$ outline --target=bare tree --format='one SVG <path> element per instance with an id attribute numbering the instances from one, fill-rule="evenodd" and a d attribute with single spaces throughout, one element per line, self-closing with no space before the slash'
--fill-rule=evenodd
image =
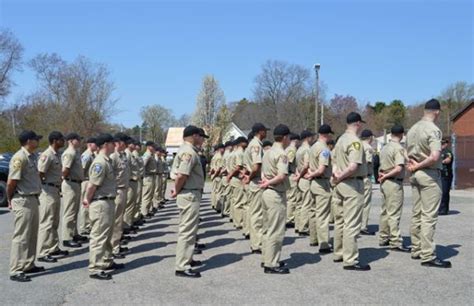
<path id="1" fill-rule="evenodd" d="M 198 95 L 197 100 L 195 112 L 194 111 L 192 122 L 197 125 L 202 127 L 209 128 L 215 124 L 217 116 L 218 111 L 221 105 L 225 102 L 225 98 L 224 93 L 220 87 L 218 82 L 213 75 L 206 75 L 203 79 L 201 89 Z"/>
<path id="2" fill-rule="evenodd" d="M 140 114 L 144 124 L 147 128 L 147 133 L 146 138 L 161 144 L 165 142 L 166 134 L 168 129 L 175 121 L 174 117 L 171 110 L 160 105 L 150 105 L 142 108 Z"/>
<path id="3" fill-rule="evenodd" d="M 443 118 L 440 122 L 440 126 L 442 130 L 446 135 L 450 135 L 451 131 L 451 117 L 455 112 L 473 99 L 474 99 L 474 84 L 463 81 L 460 81 L 450 85 L 443 91 L 439 97 L 442 103 Z"/>
<path id="4" fill-rule="evenodd" d="M 23 53 L 23 48 L 19 41 L 16 38 L 11 31 L 3 29 L 5 30 L 0 30 L 0 101 L 10 93 L 11 88 L 14 84 L 11 78 L 12 72 L 17 71 L 21 69 L 21 60 Z"/>

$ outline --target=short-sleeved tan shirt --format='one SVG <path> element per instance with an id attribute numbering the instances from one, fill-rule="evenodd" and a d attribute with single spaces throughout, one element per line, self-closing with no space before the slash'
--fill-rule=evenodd
<path id="1" fill-rule="evenodd" d="M 361 177 L 365 177 L 367 174 L 367 169 L 364 151 L 363 146 L 361 141 L 357 135 L 351 132 L 346 131 L 338 140 L 334 149 L 335 153 L 335 162 L 338 170 L 342 171 L 348 167 L 350 163 L 355 163 L 359 165 L 354 173 L 350 178 Z"/>
<path id="2" fill-rule="evenodd" d="M 89 149 L 88 149 L 82 153 L 81 157 L 81 161 L 84 172 L 84 176 L 85 180 L 88 180 L 89 170 L 92 163 L 95 158 L 96 154 L 94 153 Z"/>
<path id="3" fill-rule="evenodd" d="M 389 143 L 382 148 L 380 155 L 380 172 L 386 173 L 390 171 L 394 168 L 399 165 L 404 166 L 406 162 L 405 155 L 405 150 L 399 142 L 390 141 Z M 403 179 L 405 175 L 404 168 L 400 174 L 394 178 Z"/>
<path id="4" fill-rule="evenodd" d="M 136 150 L 132 153 L 136 160 L 138 166 L 138 170 L 139 178 L 142 178 L 144 175 L 144 167 L 143 160 L 140 155 L 140 153 Z"/>
<path id="5" fill-rule="evenodd" d="M 175 161 L 176 165 L 176 174 L 184 174 L 188 177 L 183 187 L 183 190 L 202 190 L 204 187 L 204 176 L 199 156 L 197 153 L 197 149 L 191 144 L 185 141 L 181 146 L 178 151 Z"/>
<path id="6" fill-rule="evenodd" d="M 286 176 L 285 180 L 281 183 L 277 185 L 273 185 L 269 187 L 279 192 L 286 192 L 290 187 L 289 183 L 288 174 L 288 157 L 281 143 L 275 142 L 270 150 L 265 153 L 263 157 L 262 164 L 262 177 L 265 177 L 267 179 L 272 179 L 278 175 L 282 174 Z"/>
<path id="7" fill-rule="evenodd" d="M 159 174 L 163 174 L 164 171 L 163 166 L 163 162 L 160 156 L 159 156 L 155 154 L 155 159 L 157 167 L 157 173 Z"/>
<path id="8" fill-rule="evenodd" d="M 50 146 L 40 156 L 38 163 L 38 171 L 44 174 L 44 181 L 42 182 L 49 184 L 53 184 L 59 187 L 61 183 L 62 179 L 62 170 L 61 159 L 59 153 L 57 152 Z"/>
<path id="9" fill-rule="evenodd" d="M 129 186 L 130 176 L 130 163 L 125 152 L 121 152 L 115 151 L 110 157 L 116 178 L 117 188 L 126 188 Z"/>
<path id="10" fill-rule="evenodd" d="M 235 149 L 229 161 L 231 171 L 233 171 L 238 167 L 243 167 L 244 165 L 244 152 L 243 148 L 239 146 L 237 149 Z M 238 187 L 242 185 L 241 181 L 238 177 L 239 173 L 237 173 L 236 176 L 232 177 L 230 182 L 233 187 Z"/>
<path id="11" fill-rule="evenodd" d="M 20 150 L 15 153 L 10 161 L 9 166 L 9 179 L 17 181 L 16 192 L 22 195 L 39 195 L 41 191 L 41 182 L 38 171 L 37 166 L 37 162 L 36 155 L 29 153 L 23 146 Z"/>
<path id="12" fill-rule="evenodd" d="M 139 179 L 140 175 L 139 163 L 138 162 L 139 156 L 138 158 L 133 154 L 135 151 L 133 152 L 131 151 L 127 148 L 125 151 L 127 157 L 129 161 L 130 169 L 130 179 L 136 181 Z"/>
<path id="13" fill-rule="evenodd" d="M 309 167 L 310 146 L 307 142 L 303 142 L 301 146 L 298 149 L 296 153 L 296 168 L 298 172 L 302 172 L 305 168 Z"/>
<path id="14" fill-rule="evenodd" d="M 363 146 L 367 164 L 367 175 L 370 176 L 373 174 L 373 166 L 372 161 L 373 163 L 373 157 L 374 151 L 372 147 L 368 142 L 364 141 L 362 141 Z"/>
<path id="15" fill-rule="evenodd" d="M 288 170 L 290 174 L 292 174 L 296 172 L 296 154 L 297 150 L 296 146 L 292 143 L 286 149 L 286 154 L 288 158 L 288 162 L 289 168 Z"/>
<path id="16" fill-rule="evenodd" d="M 254 137 L 250 142 L 244 153 L 244 163 L 246 168 L 249 172 L 252 171 L 254 165 L 258 164 L 262 164 L 263 155 L 263 151 L 262 142 L 256 137 Z M 257 172 L 252 180 L 253 183 L 258 184 L 258 183 L 261 179 L 261 168 L 258 173 Z"/>
<path id="17" fill-rule="evenodd" d="M 407 145 L 408 157 L 420 162 L 424 160 L 429 157 L 432 151 L 441 151 L 442 132 L 433 122 L 423 119 L 414 124 L 410 129 L 407 134 Z M 442 170 L 442 162 L 441 157 L 435 164 L 429 168 Z"/>
<path id="18" fill-rule="evenodd" d="M 69 176 L 68 178 L 73 180 L 80 181 L 84 180 L 84 171 L 82 165 L 81 159 L 81 155 L 79 151 L 72 147 L 68 147 L 64 152 L 62 156 L 62 164 L 63 168 L 68 168 L 70 172 L 69 171 Z"/>
<path id="19" fill-rule="evenodd" d="M 331 152 L 326 143 L 318 141 L 312 145 L 310 151 L 310 163 L 309 161 L 311 171 L 317 171 L 321 165 L 326 166 L 324 173 L 319 178 L 325 178 L 329 179 L 332 175 Z"/>
<path id="20" fill-rule="evenodd" d="M 115 175 L 111 159 L 103 153 L 99 153 L 93 161 L 91 166 L 89 170 L 89 182 L 97 187 L 93 198 L 108 197 L 115 197 L 117 193 L 117 188 Z"/>
<path id="21" fill-rule="evenodd" d="M 149 175 L 153 175 L 156 174 L 156 160 L 151 152 L 147 151 L 146 151 L 143 156 L 142 158 L 144 166 L 144 174 L 145 176 Z"/>

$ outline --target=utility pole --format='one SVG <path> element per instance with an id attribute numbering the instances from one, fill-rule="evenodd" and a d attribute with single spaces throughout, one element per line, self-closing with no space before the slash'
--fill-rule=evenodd
<path id="1" fill-rule="evenodd" d="M 318 131 L 319 127 L 318 123 L 319 121 L 319 78 L 319 74 L 320 64 L 318 63 L 314 65 L 314 66 L 316 77 L 316 82 L 315 87 L 316 85 L 315 92 L 315 132 Z M 321 124 L 323 121 L 323 119 L 321 119 Z M 322 113 L 323 115 L 323 110 Z"/>

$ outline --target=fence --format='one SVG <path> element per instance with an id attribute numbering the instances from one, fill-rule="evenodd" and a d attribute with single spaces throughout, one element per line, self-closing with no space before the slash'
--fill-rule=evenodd
<path id="1" fill-rule="evenodd" d="M 454 161 L 453 168 L 454 166 L 454 175 L 453 186 L 457 189 L 474 188 L 474 136 L 469 136 L 457 137 L 453 134 L 452 138 Z"/>

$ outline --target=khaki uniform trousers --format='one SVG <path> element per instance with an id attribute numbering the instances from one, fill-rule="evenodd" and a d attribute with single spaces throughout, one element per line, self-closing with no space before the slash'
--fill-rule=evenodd
<path id="1" fill-rule="evenodd" d="M 232 188 L 227 182 L 225 183 L 223 183 L 223 191 L 221 199 L 223 207 L 223 211 L 222 214 L 226 216 L 230 216 L 231 214 L 231 202 L 232 198 L 231 194 Z M 223 180 L 226 180 L 226 178 L 223 178 Z"/>
<path id="2" fill-rule="evenodd" d="M 115 201 L 115 219 L 113 227 L 113 232 L 111 242 L 114 254 L 120 253 L 120 242 L 123 232 L 123 228 L 124 214 L 127 201 L 127 188 L 117 188 L 117 195 Z"/>
<path id="3" fill-rule="evenodd" d="M 59 250 L 59 233 L 58 233 L 60 218 L 60 191 L 57 187 L 46 185 L 42 185 L 42 191 L 39 197 L 39 218 L 38 241 L 38 254 L 40 258 Z"/>
<path id="4" fill-rule="evenodd" d="M 367 230 L 368 228 L 369 216 L 371 207 L 372 193 L 372 183 L 370 178 L 367 177 L 363 179 L 364 185 L 364 204 L 361 214 L 362 212 L 362 221 L 361 230 Z"/>
<path id="5" fill-rule="evenodd" d="M 155 191 L 153 201 L 153 205 L 156 209 L 161 204 L 159 203 L 163 200 L 162 196 L 163 180 L 163 175 L 162 173 L 158 173 L 155 178 L 156 179 L 155 184 Z"/>
<path id="6" fill-rule="evenodd" d="M 212 185 L 211 200 L 211 204 L 212 208 L 216 209 L 217 205 L 217 198 L 218 186 L 220 182 L 218 177 L 217 177 L 212 180 Z"/>
<path id="7" fill-rule="evenodd" d="M 334 189 L 333 195 L 334 203 L 333 201 L 335 223 L 334 238 L 334 259 L 338 260 L 343 259 L 344 266 L 349 266 L 358 264 L 358 260 L 359 254 L 357 242 L 357 237 L 360 233 L 363 201 L 364 185 L 363 180 L 352 178 L 343 181 L 337 184 Z"/>
<path id="8" fill-rule="evenodd" d="M 15 195 L 12 200 L 12 211 L 14 215 L 14 228 L 11 246 L 10 263 L 10 277 L 27 271 L 34 267 L 36 255 L 37 238 L 39 221 L 39 202 L 37 196 L 23 196 Z"/>
<path id="9" fill-rule="evenodd" d="M 202 190 L 182 190 L 177 196 L 176 202 L 179 209 L 179 224 L 177 244 L 176 255 L 176 271 L 183 271 L 190 268 L 190 263 L 192 260 L 197 235 L 199 220 L 199 211 L 202 194 Z"/>
<path id="10" fill-rule="evenodd" d="M 89 274 L 95 274 L 106 269 L 113 263 L 112 254 L 112 246 L 111 241 L 113 232 L 115 216 L 115 204 L 113 200 L 99 200 L 91 202 L 89 209 L 89 214 L 91 221 L 91 229 L 89 245 Z"/>
<path id="11" fill-rule="evenodd" d="M 233 187 L 232 192 L 233 212 L 234 213 L 233 218 L 233 222 L 235 227 L 238 228 L 243 228 L 244 224 L 244 219 L 245 207 L 247 200 L 245 191 L 243 183 L 238 186 Z"/>
<path id="12" fill-rule="evenodd" d="M 248 195 L 249 207 L 247 211 L 247 218 L 249 222 L 250 245 L 252 250 L 262 250 L 263 222 L 263 206 L 262 201 L 263 190 L 254 182 L 250 182 L 248 189 Z"/>
<path id="13" fill-rule="evenodd" d="M 299 204 L 296 206 L 301 208 L 296 210 L 295 219 L 295 228 L 298 232 L 303 233 L 310 232 L 310 223 L 311 211 L 313 204 L 313 197 L 310 189 L 311 185 L 311 181 L 301 178 L 298 183 L 298 187 L 300 195 L 300 199 Z"/>
<path id="14" fill-rule="evenodd" d="M 127 193 L 127 200 L 124 215 L 124 224 L 125 228 L 129 228 L 133 225 L 135 212 L 136 212 L 137 193 L 138 191 L 138 181 L 130 181 Z"/>
<path id="15" fill-rule="evenodd" d="M 81 184 L 75 182 L 67 181 L 62 181 L 62 193 L 64 210 L 63 211 L 63 221 L 62 240 L 72 240 L 74 236 L 78 235 L 77 226 L 78 214 L 80 205 L 81 191 Z"/>
<path id="16" fill-rule="evenodd" d="M 164 200 L 166 199 L 166 194 L 168 182 L 168 174 L 166 173 L 164 173 L 162 177 L 162 194 L 161 199 Z"/>
<path id="17" fill-rule="evenodd" d="M 293 180 L 294 175 L 292 174 L 289 178 L 290 184 L 290 188 L 287 192 L 287 214 L 286 223 L 295 223 L 295 214 L 297 214 L 301 208 L 300 204 L 300 198 L 301 198 L 297 182 Z"/>
<path id="18" fill-rule="evenodd" d="M 142 193 L 143 187 L 143 180 L 141 177 L 138 181 L 137 190 L 137 194 L 135 206 L 134 211 L 134 222 L 139 220 L 140 219 L 141 211 Z"/>
<path id="19" fill-rule="evenodd" d="M 435 250 L 436 246 L 433 240 L 438 216 L 438 211 L 441 201 L 442 190 L 441 185 L 441 177 L 438 169 L 424 169 L 419 170 L 412 174 L 410 181 L 412 188 L 413 206 L 411 224 L 412 257 L 420 256 L 423 262 L 430 261 L 436 257 Z"/>
<path id="20" fill-rule="evenodd" d="M 250 235 L 250 227 L 249 212 L 248 214 L 250 204 L 249 199 L 249 186 L 248 184 L 244 185 L 245 202 L 243 206 L 243 210 L 242 214 L 243 224 L 242 232 L 244 236 Z"/>
<path id="21" fill-rule="evenodd" d="M 86 189 L 88 185 L 88 181 L 83 181 L 81 184 L 81 195 L 79 207 L 79 233 L 81 234 L 85 234 L 89 232 L 91 227 L 90 222 L 89 212 L 89 208 L 84 207 L 82 204 L 85 197 Z"/>
<path id="22" fill-rule="evenodd" d="M 142 197 L 141 208 L 141 213 L 144 217 L 145 216 L 151 211 L 153 204 L 153 197 L 155 190 L 155 178 L 154 174 L 149 176 L 145 176 L 143 179 Z"/>
<path id="23" fill-rule="evenodd" d="M 404 197 L 403 184 L 403 180 L 388 179 L 381 184 L 382 202 L 379 233 L 379 239 L 380 243 L 389 242 L 391 247 L 398 247 L 402 245 L 402 240 L 400 228 L 400 222 L 402 211 Z"/>
<path id="24" fill-rule="evenodd" d="M 330 248 L 329 243 L 329 225 L 331 206 L 331 188 L 329 179 L 323 178 L 317 178 L 311 181 L 311 196 L 313 197 L 312 204 L 312 212 L 310 224 L 310 243 L 319 243 L 320 249 L 326 249 Z"/>
<path id="25" fill-rule="evenodd" d="M 278 192 L 272 189 L 265 189 L 262 194 L 263 206 L 263 226 L 262 251 L 264 266 L 271 268 L 279 267 L 282 247 L 285 234 L 286 226 L 285 220 L 287 215 L 286 208 L 287 199 L 286 198 L 286 193 L 282 192 Z"/>

